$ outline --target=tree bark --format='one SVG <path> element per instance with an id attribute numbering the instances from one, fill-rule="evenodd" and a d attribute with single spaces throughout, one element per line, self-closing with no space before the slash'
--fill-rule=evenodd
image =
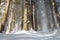
<path id="1" fill-rule="evenodd" d="M 2 32 L 4 29 L 5 24 L 7 19 L 8 13 L 9 8 L 10 0 L 7 0 L 7 3 L 5 12 L 2 18 L 2 22 L 0 26 L 1 26 L 0 32 Z"/>
<path id="2" fill-rule="evenodd" d="M 60 15 L 58 11 L 58 7 L 56 1 L 57 0 L 52 0 L 52 5 L 53 5 L 56 16 L 59 23 L 59 26 L 60 26 Z M 60 27 L 56 27 L 54 28 L 60 28 Z M 56 23 L 56 25 L 57 25 L 57 24 Z"/>
<path id="3" fill-rule="evenodd" d="M 24 13 L 23 24 L 23 30 L 26 30 L 27 32 L 27 9 L 26 0 L 24 0 L 24 7 L 25 5 L 24 9 Z"/>
<path id="4" fill-rule="evenodd" d="M 9 19 L 8 28 L 6 32 L 6 33 L 10 33 L 12 30 L 13 32 L 13 30 L 15 26 L 12 26 L 12 23 L 15 22 L 14 17 L 14 12 L 15 2 L 17 1 L 13 0 L 13 3 L 11 9 L 10 18 Z M 10 3 L 11 3 L 11 2 L 10 1 Z M 12 0 L 11 0 L 11 1 L 12 1 Z"/>

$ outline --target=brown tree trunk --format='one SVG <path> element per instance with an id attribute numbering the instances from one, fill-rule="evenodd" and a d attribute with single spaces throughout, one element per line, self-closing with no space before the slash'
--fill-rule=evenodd
<path id="1" fill-rule="evenodd" d="M 2 18 L 2 22 L 0 26 L 1 26 L 0 32 L 2 32 L 4 29 L 5 24 L 7 19 L 8 13 L 9 6 L 10 2 L 10 0 L 7 0 L 7 3 L 5 12 Z"/>
<path id="2" fill-rule="evenodd" d="M 26 30 L 27 32 L 27 9 L 26 0 L 24 0 L 24 7 L 25 5 L 24 9 L 24 13 L 23 24 L 23 30 Z"/>
<path id="3" fill-rule="evenodd" d="M 10 33 L 12 30 L 13 32 L 13 30 L 15 26 L 12 26 L 12 24 L 15 20 L 14 19 L 14 12 L 15 2 L 17 1 L 13 0 L 13 4 L 12 4 L 10 16 L 9 20 L 10 20 L 8 24 L 8 28 L 6 32 L 6 33 Z M 10 1 L 10 3 L 11 3 L 11 2 Z"/>

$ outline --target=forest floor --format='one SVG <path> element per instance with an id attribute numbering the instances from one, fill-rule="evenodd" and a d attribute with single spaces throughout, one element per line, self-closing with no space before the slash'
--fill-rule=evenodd
<path id="1" fill-rule="evenodd" d="M 34 33 L 32 33 L 30 34 L 28 33 L 26 34 L 26 32 L 23 33 L 21 32 L 21 34 L 0 34 L 0 40 L 60 40 L 60 32 L 57 32 L 57 33 L 52 35 L 51 33 L 50 36 L 49 35 L 43 35 L 43 34 L 42 35 L 38 33 L 36 33 L 34 34 Z M 43 36 L 42 35 L 43 35 Z"/>

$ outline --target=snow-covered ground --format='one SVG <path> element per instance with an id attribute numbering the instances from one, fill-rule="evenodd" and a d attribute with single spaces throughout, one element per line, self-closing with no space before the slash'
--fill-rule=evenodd
<path id="1" fill-rule="evenodd" d="M 45 33 L 47 32 L 39 32 L 35 31 L 32 29 L 28 31 L 23 30 L 19 31 L 21 30 L 17 31 L 13 31 L 10 33 L 5 32 L 7 33 L 5 34 L 24 34 L 33 36 L 37 36 L 42 37 L 51 36 L 55 35 L 58 31 L 59 30 L 56 30 L 53 32 L 48 33 L 50 32 Z"/>
<path id="2" fill-rule="evenodd" d="M 33 30 L 32 32 L 31 30 L 29 31 L 21 30 L 23 31 L 19 31 L 13 32 L 9 34 L 0 34 L 0 40 L 60 40 L 60 32 L 57 32 L 57 29 L 54 33 L 50 34 L 43 34 L 42 32 L 42 34 L 35 31 Z"/>
<path id="3" fill-rule="evenodd" d="M 20 31 L 12 31 L 14 32 L 3 34 L 5 33 L 0 34 L 0 40 L 60 40 L 60 30 L 59 33 L 56 29 L 53 33 L 48 34 L 50 33 L 43 33 L 37 32 L 33 30 L 27 31 L 24 30 Z"/>
<path id="4" fill-rule="evenodd" d="M 0 34 L 0 40 L 60 40 L 60 34 L 53 35 L 51 36 L 41 37 L 34 35 L 21 34 Z"/>

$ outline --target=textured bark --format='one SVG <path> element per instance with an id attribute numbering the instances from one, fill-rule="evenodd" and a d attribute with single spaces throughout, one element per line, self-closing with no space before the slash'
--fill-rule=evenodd
<path id="1" fill-rule="evenodd" d="M 2 18 L 1 29 L 0 31 L 1 33 L 4 29 L 5 24 L 7 19 L 8 14 L 9 4 L 10 0 L 7 0 L 7 3 L 5 12 Z"/>
<path id="2" fill-rule="evenodd" d="M 9 14 L 10 18 L 9 18 L 8 29 L 7 29 L 6 33 L 9 33 L 14 30 L 13 30 L 15 26 L 12 26 L 16 24 L 13 24 L 16 21 L 14 20 L 14 8 L 15 8 L 15 4 L 16 3 L 15 0 L 12 1 L 12 0 L 10 1 L 10 3 L 13 2 L 13 4 L 11 4 L 13 6 L 11 7 L 11 12 L 10 12 L 10 15 Z M 12 25 L 13 24 L 13 25 Z"/>
<path id="3" fill-rule="evenodd" d="M 25 5 L 24 9 L 24 13 L 23 24 L 23 30 L 26 30 L 27 32 L 27 8 L 26 1 L 24 1 L 24 7 Z"/>
<path id="4" fill-rule="evenodd" d="M 60 27 L 60 17 L 59 16 L 58 7 L 56 3 L 56 0 L 52 0 L 52 4 L 54 8 L 54 10 L 56 14 L 57 20 L 59 21 L 59 25 Z M 58 27 L 54 27 L 57 28 L 58 28 Z M 56 23 L 56 25 L 57 25 L 57 24 Z"/>
<path id="5" fill-rule="evenodd" d="M 23 30 L 29 30 L 34 27 L 33 26 L 33 24 L 32 26 L 33 22 L 33 15 L 32 11 L 33 11 L 32 5 L 32 1 L 30 0 L 25 0 L 25 4 L 24 13 L 24 19 L 23 26 Z"/>

